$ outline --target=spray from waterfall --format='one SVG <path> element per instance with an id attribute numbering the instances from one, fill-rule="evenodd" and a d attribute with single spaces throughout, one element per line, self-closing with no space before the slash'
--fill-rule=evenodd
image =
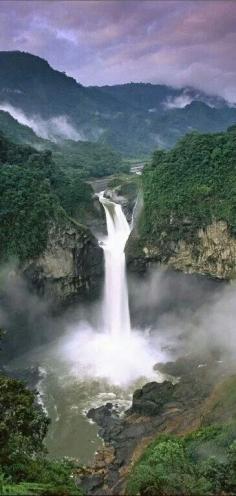
<path id="1" fill-rule="evenodd" d="M 141 379 L 153 379 L 158 380 L 158 373 L 153 370 L 154 364 L 163 360 L 165 354 L 160 349 L 145 330 L 131 329 L 125 259 L 125 245 L 130 233 L 130 227 L 120 205 L 107 199 L 102 192 L 99 197 L 105 211 L 107 227 L 107 235 L 99 242 L 104 249 L 105 267 L 104 293 L 101 305 L 101 318 L 95 329 L 85 322 L 81 322 L 70 330 L 61 346 L 63 358 L 72 364 L 71 373 L 82 379 L 104 380 L 113 386 L 128 387 Z"/>
<path id="2" fill-rule="evenodd" d="M 103 321 L 105 330 L 114 337 L 119 336 L 129 335 L 131 330 L 128 297 L 125 262 L 125 255 L 124 250 L 126 242 L 130 233 L 130 228 L 125 216 L 120 205 L 110 201 L 104 197 L 102 192 L 99 198 L 105 210 L 108 235 L 102 244 L 104 250 L 105 262 L 105 282 L 103 308 Z"/>

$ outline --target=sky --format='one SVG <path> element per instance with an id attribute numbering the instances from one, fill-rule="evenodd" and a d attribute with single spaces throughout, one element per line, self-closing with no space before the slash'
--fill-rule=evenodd
<path id="1" fill-rule="evenodd" d="M 134 81 L 139 81 L 172 85 L 176 87 L 193 86 L 209 93 L 215 93 L 232 102 L 236 102 L 236 0 L 124 0 L 50 1 L 0 0 L 0 50 L 22 50 L 38 55 L 46 59 L 55 68 L 72 76 L 85 85 L 119 84 Z"/>

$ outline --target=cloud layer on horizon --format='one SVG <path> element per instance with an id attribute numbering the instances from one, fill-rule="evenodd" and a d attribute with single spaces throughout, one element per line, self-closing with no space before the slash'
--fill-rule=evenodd
<path id="1" fill-rule="evenodd" d="M 64 71 L 86 85 L 118 84 L 133 81 L 141 81 L 172 85 L 178 87 L 189 85 L 208 92 L 220 95 L 232 102 L 236 102 L 236 60 L 235 56 L 236 36 L 236 2 L 232 0 L 164 0 L 154 1 L 150 0 L 82 1 L 48 1 L 2 0 L 0 4 L 0 50 L 20 50 L 27 51 L 46 58 L 53 67 Z"/>

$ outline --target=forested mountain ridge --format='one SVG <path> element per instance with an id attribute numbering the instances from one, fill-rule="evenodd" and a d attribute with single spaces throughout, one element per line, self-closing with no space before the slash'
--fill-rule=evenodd
<path id="1" fill-rule="evenodd" d="M 142 177 L 143 198 L 144 206 L 137 229 L 128 242 L 127 251 L 129 263 L 133 265 L 154 260 L 183 271 L 200 273 L 215 277 L 230 279 L 235 278 L 236 272 L 236 227 L 235 223 L 236 213 L 236 137 L 235 126 L 231 126 L 226 133 L 210 134 L 202 134 L 194 133 L 187 135 L 170 151 L 157 151 L 153 156 L 152 164 L 145 167 Z"/>
<path id="2" fill-rule="evenodd" d="M 55 70 L 44 60 L 31 54 L 20 52 L 0 52 L 0 109 L 7 110 L 9 105 L 15 114 L 22 112 L 42 137 L 54 136 L 58 141 L 62 136 L 78 140 L 95 141 L 111 145 L 125 155 L 132 155 L 149 154 L 157 148 L 167 148 L 174 145 L 178 139 L 191 129 L 203 132 L 224 130 L 236 121 L 236 108 L 230 108 L 224 100 L 218 97 L 210 96 L 191 88 L 176 89 L 156 84 L 133 83 L 113 86 L 95 87 L 85 87 L 64 73 Z"/>
<path id="3" fill-rule="evenodd" d="M 43 139 L 37 136 L 33 130 L 33 129 L 26 125 L 21 124 L 21 123 L 12 117 L 10 113 L 6 111 L 0 110 L 0 131 L 8 138 L 12 141 L 19 144 L 28 144 L 32 146 L 45 148 L 46 140 Z"/>
<path id="4" fill-rule="evenodd" d="M 10 140 L 16 144 L 29 145 L 39 151 L 51 150 L 55 164 L 62 168 L 68 173 L 73 171 L 82 178 L 100 177 L 122 171 L 127 171 L 128 169 L 120 154 L 107 145 L 99 143 L 83 141 L 75 141 L 67 139 L 62 139 L 57 143 L 48 139 L 40 138 L 29 126 L 20 124 L 17 120 L 12 117 L 9 112 L 0 110 L 0 131 Z"/>
<path id="5" fill-rule="evenodd" d="M 205 94 L 205 93 L 190 87 L 179 89 L 169 86 L 161 84 L 145 83 L 130 83 L 99 87 L 104 93 L 109 94 L 117 99 L 118 101 L 137 109 L 141 110 L 141 109 L 149 111 L 149 113 L 153 113 L 158 110 L 163 112 L 167 109 L 176 108 L 183 108 L 192 101 L 200 101 L 210 106 L 218 108 L 226 106 L 226 101 L 222 98 Z"/>

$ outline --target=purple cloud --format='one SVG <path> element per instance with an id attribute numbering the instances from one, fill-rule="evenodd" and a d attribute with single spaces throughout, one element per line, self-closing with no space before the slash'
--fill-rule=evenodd
<path id="1" fill-rule="evenodd" d="M 234 55 L 236 42 L 236 2 L 231 0 L 188 0 L 142 1 L 138 0 L 94 1 L 47 1 L 1 0 L 0 5 L 0 46 L 2 50 L 24 50 L 46 58 L 52 66 L 60 70 L 64 70 L 85 85 L 122 83 L 132 81 L 147 81 L 167 84 L 175 86 L 192 85 L 200 89 L 223 96 L 231 101 L 236 101 L 236 59 Z"/>

